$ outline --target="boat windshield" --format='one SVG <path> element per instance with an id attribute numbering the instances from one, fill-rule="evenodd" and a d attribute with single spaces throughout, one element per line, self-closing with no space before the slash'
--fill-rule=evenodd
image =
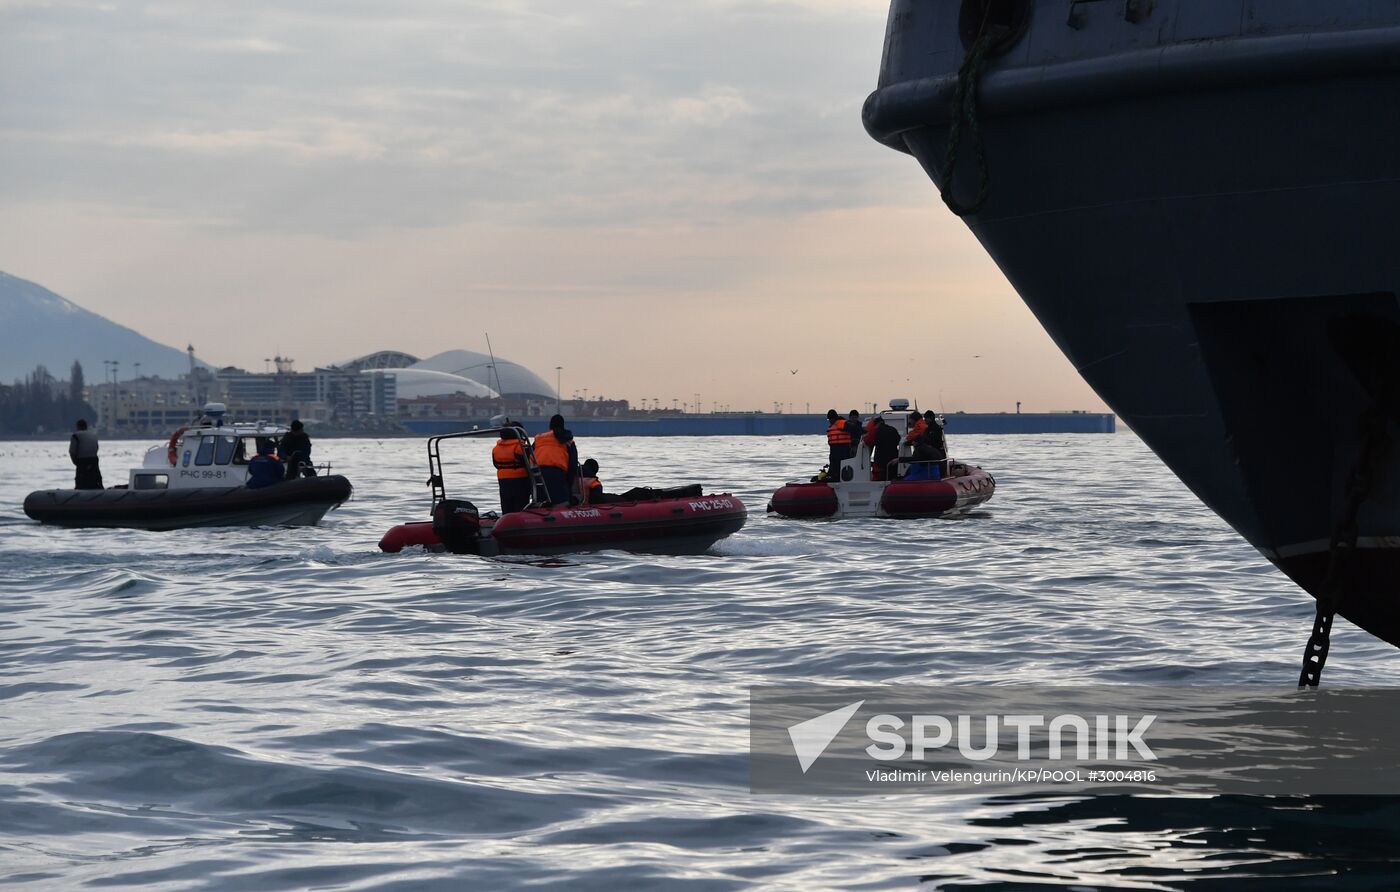
<path id="1" fill-rule="evenodd" d="M 193 463 L 198 466 L 206 466 L 212 463 L 215 447 L 215 438 L 211 437 L 200 437 L 200 443 Z"/>
<path id="2" fill-rule="evenodd" d="M 238 438 L 234 436 L 223 435 L 216 438 L 217 440 L 214 463 L 218 465 L 228 465 L 235 455 L 235 449 L 238 442 Z"/>

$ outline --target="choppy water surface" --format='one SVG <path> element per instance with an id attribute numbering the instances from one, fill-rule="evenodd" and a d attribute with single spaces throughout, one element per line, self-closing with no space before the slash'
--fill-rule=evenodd
<path id="1" fill-rule="evenodd" d="M 825 458 L 821 438 L 593 439 L 582 444 L 611 488 L 696 481 L 740 495 L 750 507 L 749 526 L 704 557 L 637 557 L 612 551 L 545 562 L 377 552 L 376 540 L 392 523 L 426 517 L 425 453 L 419 440 L 324 440 L 316 452 L 357 483 L 356 498 L 314 530 L 58 531 L 29 523 L 18 507 L 29 489 L 72 484 L 63 443 L 0 443 L 0 882 L 14 888 L 260 889 L 581 888 L 931 888 L 1067 886 L 1163 889 L 1196 883 L 1225 888 L 1367 888 L 1389 882 L 1400 837 L 1400 808 L 1393 799 L 993 798 L 903 795 L 852 799 L 753 796 L 747 791 L 747 686 L 791 682 L 1130 682 L 1293 685 L 1312 604 L 1187 492 L 1132 435 L 954 437 L 955 452 L 994 471 L 1000 491 L 981 515 L 956 521 L 802 523 L 763 515 L 768 492 L 785 480 L 806 479 Z M 1325 684 L 1400 684 L 1400 653 L 1339 622 Z M 449 490 L 495 507 L 486 443 L 459 444 Z M 118 482 L 147 444 L 104 444 L 106 482 Z"/>

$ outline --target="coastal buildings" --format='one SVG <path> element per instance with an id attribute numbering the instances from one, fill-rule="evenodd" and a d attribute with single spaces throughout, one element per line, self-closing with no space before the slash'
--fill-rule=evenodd
<path id="1" fill-rule="evenodd" d="M 144 376 L 114 383 L 110 380 L 86 388 L 88 403 L 97 411 L 97 428 L 105 435 L 162 435 L 192 420 L 206 401 L 225 402 L 232 417 L 285 423 L 297 417 L 322 432 L 436 434 L 491 425 L 491 419 L 504 413 L 534 433 L 544 430 L 552 413 L 563 413 L 574 433 L 585 436 L 801 435 L 823 430 L 823 416 L 779 411 L 698 411 L 698 401 L 668 406 L 652 399 L 639 408 L 627 400 L 575 395 L 563 399 L 542 376 L 508 359 L 455 349 L 424 359 L 398 351 L 380 351 L 333 365 L 297 372 L 292 358 L 273 357 L 261 373 L 231 366 L 213 369 L 192 363 L 190 372 L 175 378 Z M 1113 415 L 1081 412 L 1019 413 L 949 413 L 949 433 L 1110 433 L 1116 428 Z"/>

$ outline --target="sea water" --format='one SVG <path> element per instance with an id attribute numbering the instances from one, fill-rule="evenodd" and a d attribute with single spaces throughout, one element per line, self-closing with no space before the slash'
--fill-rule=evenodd
<path id="1" fill-rule="evenodd" d="M 772 489 L 815 473 L 827 452 L 822 437 L 593 439 L 580 443 L 609 489 L 694 482 L 742 497 L 751 512 L 745 529 L 703 556 L 661 557 L 608 552 L 541 560 L 378 552 L 376 541 L 393 524 L 428 517 L 427 462 L 421 439 L 320 439 L 314 455 L 355 482 L 355 497 L 316 528 L 164 532 L 59 530 L 28 522 L 19 507 L 28 490 L 72 485 L 65 443 L 0 441 L 0 884 L 8 888 L 272 889 L 655 888 L 1174 888 L 1202 882 L 1228 888 L 1364 888 L 1388 882 L 1400 838 L 1400 808 L 1392 798 L 886 795 L 854 798 L 751 795 L 748 786 L 748 687 L 779 683 L 1053 683 L 1294 685 L 1313 603 L 1200 503 L 1130 432 L 1116 435 L 952 437 L 953 451 L 997 476 L 997 496 L 973 516 L 956 520 L 801 522 L 764 514 Z M 1400 685 L 1400 653 L 1339 620 L 1324 685 Z M 446 443 L 448 494 L 496 507 L 488 441 Z M 150 444 L 108 441 L 101 450 L 107 484 L 120 483 Z"/>

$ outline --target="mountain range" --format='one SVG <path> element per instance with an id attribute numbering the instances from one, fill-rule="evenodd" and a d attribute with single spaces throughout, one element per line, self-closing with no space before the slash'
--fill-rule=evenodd
<path id="1" fill-rule="evenodd" d="M 33 282 L 0 271 L 0 384 L 22 378 L 42 363 L 55 378 L 67 379 L 73 360 L 81 362 L 88 383 L 102 382 L 105 371 L 104 360 L 117 360 L 122 381 L 135 377 L 136 363 L 140 363 L 140 374 L 174 378 L 189 371 L 187 352 L 149 339 L 133 330 L 83 308 L 69 300 Z"/>

